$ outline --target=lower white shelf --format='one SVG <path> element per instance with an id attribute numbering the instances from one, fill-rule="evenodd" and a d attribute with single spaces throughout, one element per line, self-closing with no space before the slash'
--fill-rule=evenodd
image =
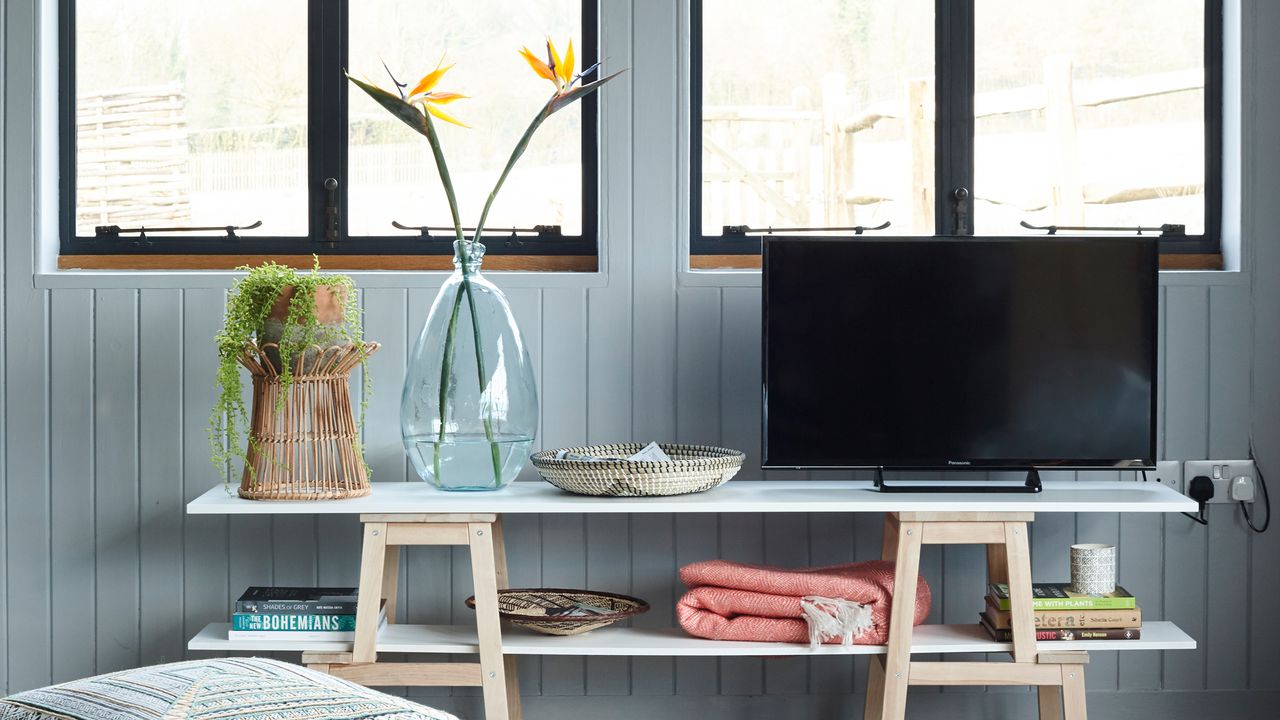
<path id="1" fill-rule="evenodd" d="M 885 646 L 853 646 L 825 645 L 815 650 L 801 644 L 704 640 L 691 637 L 678 628 L 604 628 L 577 636 L 549 636 L 513 628 L 503 633 L 503 652 L 515 655 L 606 656 L 772 656 L 884 654 Z M 378 635 L 377 650 L 381 653 L 478 653 L 476 630 L 471 626 L 413 625 L 389 625 Z M 914 628 L 912 653 L 977 653 L 1010 651 L 1011 643 L 992 641 L 979 624 L 959 625 L 924 625 Z M 270 639 L 228 640 L 228 623 L 210 623 L 187 644 L 190 650 L 229 652 L 343 652 L 351 650 L 351 642 L 305 642 Z M 1039 641 L 1039 650 L 1170 650 L 1195 649 L 1197 642 L 1170 621 L 1143 622 L 1141 640 Z"/>

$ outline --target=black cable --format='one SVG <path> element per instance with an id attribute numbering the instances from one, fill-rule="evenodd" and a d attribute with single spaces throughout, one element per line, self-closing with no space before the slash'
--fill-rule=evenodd
<path id="1" fill-rule="evenodd" d="M 1255 471 L 1266 512 L 1266 519 L 1260 528 L 1254 525 L 1247 503 L 1241 501 L 1240 506 L 1249 529 L 1255 533 L 1260 534 L 1268 530 L 1271 520 L 1271 508 L 1264 474 L 1255 456 L 1252 438 L 1249 440 L 1249 459 L 1254 462 Z"/>
<path id="2" fill-rule="evenodd" d="M 1203 511 L 1202 509 L 1200 516 L 1189 514 L 1191 513 L 1183 512 L 1181 514 L 1199 524 L 1207 526 L 1208 524 L 1207 520 L 1203 516 Z"/>

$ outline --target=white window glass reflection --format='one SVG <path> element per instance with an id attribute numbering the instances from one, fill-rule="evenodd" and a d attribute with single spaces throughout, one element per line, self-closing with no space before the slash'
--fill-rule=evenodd
<path id="1" fill-rule="evenodd" d="M 897 234 L 932 234 L 934 221 L 934 1 L 826 0 L 784 3 L 769 0 L 704 0 L 702 24 L 702 178 L 701 195 L 703 235 L 720 235 L 724 225 L 779 226 L 820 226 L 877 225 L 888 219 Z"/>
<path id="2" fill-rule="evenodd" d="M 93 236 L 95 226 L 148 227 L 264 224 L 247 235 L 303 236 L 307 234 L 306 154 L 307 136 L 307 3 L 303 0 L 220 0 L 214 4 L 164 0 L 77 0 L 75 50 L 76 234 Z"/>
<path id="3" fill-rule="evenodd" d="M 456 66 L 445 75 L 438 88 L 462 93 L 470 97 L 450 104 L 446 111 L 471 127 L 463 128 L 437 122 L 465 226 L 474 226 L 486 198 L 518 138 L 552 92 L 551 84 L 533 74 L 518 52 L 523 45 L 542 53 L 548 32 L 562 49 L 571 35 L 578 57 L 582 58 L 581 0 L 537 0 L 515 3 L 487 0 L 465 3 L 421 3 L 398 0 L 363 0 L 350 6 L 350 60 L 353 73 L 368 77 L 380 86 L 389 87 L 383 61 L 402 82 L 414 83 L 443 58 Z M 451 226 L 450 215 L 427 143 L 359 91 L 349 92 L 349 232 L 352 236 L 407 234 L 392 227 L 393 220 L 406 225 Z M 582 234 L 581 102 L 552 116 L 539 131 L 494 205 L 487 225 L 493 234 L 504 228 L 559 224 L 566 235 Z"/>
<path id="4" fill-rule="evenodd" d="M 1155 226 L 1167 223 L 1184 224 L 1189 235 L 1205 231 L 1204 0 L 976 0 L 976 51 L 975 228 L 980 235 L 1025 233 L 1020 220 L 1036 225 Z"/>

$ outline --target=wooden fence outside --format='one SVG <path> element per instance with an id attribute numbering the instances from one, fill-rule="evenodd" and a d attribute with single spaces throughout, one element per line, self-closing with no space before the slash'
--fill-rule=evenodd
<path id="1" fill-rule="evenodd" d="M 820 100 L 816 107 L 807 88 L 797 88 L 788 107 L 706 107 L 703 113 L 703 217 L 733 218 L 731 224 L 853 225 L 855 208 L 895 200 L 910 200 L 910 226 L 906 232 L 927 234 L 933 232 L 934 109 L 932 80 L 908 80 L 904 102 L 876 103 L 857 110 L 843 75 L 831 74 L 822 78 Z M 1051 196 L 1045 200 L 1056 224 L 1083 224 L 1085 204 L 1114 204 L 1203 193 L 1203 184 L 1147 183 L 1124 188 L 1084 183 L 1081 176 L 1075 110 L 1203 89 L 1203 73 L 1197 71 L 1174 72 L 1124 79 L 1074 82 L 1070 57 L 1055 56 L 1045 59 L 1043 84 L 975 95 L 975 115 L 979 119 L 1030 112 L 1043 112 L 1051 150 L 1048 158 Z M 881 184 L 868 183 L 854 173 L 859 134 L 881 127 L 896 122 L 907 146 L 909 164 L 902 192 L 891 198 Z M 1045 209 L 1046 204 L 1030 205 L 1005 198 L 982 196 L 980 189 L 976 199 L 1004 205 L 1015 205 L 1027 212 Z"/>
<path id="2" fill-rule="evenodd" d="M 188 131 L 183 88 L 177 84 L 117 90 L 111 93 L 79 96 L 76 100 L 77 226 L 80 232 L 91 232 L 96 225 L 164 225 L 188 223 L 191 217 Z"/>

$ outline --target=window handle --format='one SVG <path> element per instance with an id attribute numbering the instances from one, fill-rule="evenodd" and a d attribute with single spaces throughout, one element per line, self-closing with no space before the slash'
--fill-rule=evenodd
<path id="1" fill-rule="evenodd" d="M 954 226 L 953 235 L 969 235 L 968 222 L 970 191 L 965 187 L 957 187 L 952 193 L 952 206 L 954 221 Z"/>
<path id="2" fill-rule="evenodd" d="M 334 246 L 338 241 L 338 214 L 337 195 L 338 181 L 331 177 L 322 181 L 325 194 L 322 210 L 325 228 L 324 241 Z"/>

